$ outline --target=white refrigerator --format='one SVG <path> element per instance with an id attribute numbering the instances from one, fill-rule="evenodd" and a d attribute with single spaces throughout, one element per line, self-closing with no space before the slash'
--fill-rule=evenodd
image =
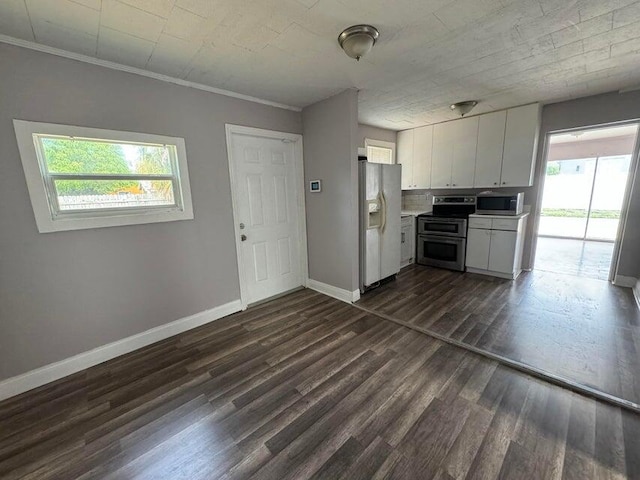
<path id="1" fill-rule="evenodd" d="M 372 163 L 365 161 L 359 161 L 360 228 L 360 288 L 363 293 L 368 287 L 374 286 L 381 280 L 398 273 L 400 269 L 401 245 L 401 166 Z"/>

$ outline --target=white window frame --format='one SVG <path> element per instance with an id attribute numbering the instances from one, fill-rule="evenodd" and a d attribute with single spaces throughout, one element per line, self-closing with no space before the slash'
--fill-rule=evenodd
<path id="1" fill-rule="evenodd" d="M 20 155 L 37 226 L 40 233 L 163 222 L 194 219 L 193 212 L 184 138 L 138 133 L 18 120 L 14 119 L 14 127 Z M 57 135 L 117 142 L 167 145 L 175 147 L 176 158 L 172 159 L 177 171 L 168 177 L 173 183 L 175 204 L 170 206 L 134 207 L 89 210 L 85 212 L 73 211 L 66 212 L 57 210 L 52 202 L 57 202 L 57 199 L 50 199 L 47 183 L 50 179 L 46 172 L 45 165 L 37 135 Z"/>
<path id="2" fill-rule="evenodd" d="M 367 151 L 367 157 L 368 155 L 368 147 L 377 147 L 391 149 L 392 151 L 392 164 L 396 164 L 396 143 L 373 139 L 365 138 L 365 148 Z"/>

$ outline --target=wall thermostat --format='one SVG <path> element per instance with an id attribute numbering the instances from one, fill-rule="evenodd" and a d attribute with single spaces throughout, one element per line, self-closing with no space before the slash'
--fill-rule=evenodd
<path id="1" fill-rule="evenodd" d="M 321 180 L 311 180 L 309 183 L 309 189 L 311 193 L 321 192 L 322 186 Z"/>

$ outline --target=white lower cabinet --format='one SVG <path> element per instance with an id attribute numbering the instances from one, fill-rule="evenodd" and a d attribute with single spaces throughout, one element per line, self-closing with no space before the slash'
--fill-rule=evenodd
<path id="1" fill-rule="evenodd" d="M 527 213 L 518 217 L 506 218 L 490 218 L 478 216 L 470 216 L 467 240 L 466 267 L 469 272 L 514 279 L 522 272 L 522 257 Z"/>
<path id="2" fill-rule="evenodd" d="M 414 216 L 402 217 L 401 230 L 401 268 L 408 265 L 415 263 L 415 226 L 416 220 Z"/>
<path id="3" fill-rule="evenodd" d="M 513 274 L 520 265 L 516 265 L 515 261 L 517 241 L 517 232 L 513 231 L 491 230 L 491 246 L 489 254 L 488 270 L 508 274 Z"/>
<path id="4" fill-rule="evenodd" d="M 467 235 L 466 267 L 488 270 L 489 261 L 491 236 L 491 230 L 485 229 L 469 228 Z"/>

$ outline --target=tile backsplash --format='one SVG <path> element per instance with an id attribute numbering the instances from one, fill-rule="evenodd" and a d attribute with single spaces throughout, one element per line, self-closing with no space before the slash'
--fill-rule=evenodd
<path id="1" fill-rule="evenodd" d="M 430 211 L 432 204 L 432 194 L 428 193 L 415 193 L 403 192 L 402 199 L 402 206 L 403 210 L 419 210 Z"/>

